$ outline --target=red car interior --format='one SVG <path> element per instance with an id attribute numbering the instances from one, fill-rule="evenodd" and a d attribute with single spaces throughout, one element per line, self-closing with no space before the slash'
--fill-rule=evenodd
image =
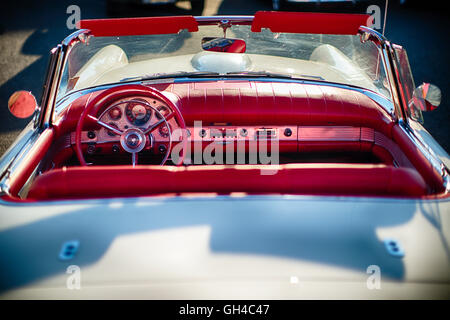
<path id="1" fill-rule="evenodd" d="M 82 96 L 75 100 L 56 119 L 54 126 L 41 136 L 39 145 L 30 155 L 29 167 L 21 170 L 19 174 L 11 178 L 12 183 L 11 194 L 17 197 L 32 169 L 41 161 L 43 173 L 37 176 L 29 187 L 27 200 L 86 198 L 117 196 L 140 196 L 173 193 L 177 194 L 210 192 L 220 194 L 228 194 L 236 192 L 254 194 L 302 194 L 419 197 L 432 195 L 444 191 L 440 174 L 433 169 L 401 128 L 391 120 L 390 116 L 382 107 L 362 93 L 355 90 L 322 85 L 310 84 L 244 81 L 199 82 L 155 84 L 151 85 L 152 90 L 157 90 L 178 107 L 190 132 L 188 143 L 236 142 L 238 135 L 231 137 L 211 134 L 223 130 L 239 131 L 244 128 L 251 134 L 257 130 L 273 130 L 279 139 L 280 149 L 280 165 L 275 167 L 258 164 L 225 165 L 217 164 L 209 165 L 199 164 L 176 167 L 172 165 L 162 167 L 143 163 L 133 168 L 128 160 L 119 165 L 105 164 L 81 167 L 76 160 L 74 134 L 78 121 L 88 102 L 100 95 L 105 95 L 105 91 L 99 91 Z M 139 94 L 139 90 L 147 90 L 140 86 L 123 85 L 108 90 L 112 97 L 106 104 L 123 95 Z M 202 127 L 206 133 L 204 137 L 199 136 L 199 128 L 194 126 L 194 121 L 202 121 Z M 106 143 L 100 152 L 108 155 L 103 159 L 113 159 Z M 274 174 L 261 174 L 264 170 L 276 168 Z M 88 145 L 82 140 L 83 146 Z"/>

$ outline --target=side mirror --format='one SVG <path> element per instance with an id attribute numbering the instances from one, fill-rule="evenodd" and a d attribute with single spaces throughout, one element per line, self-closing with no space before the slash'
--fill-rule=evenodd
<path id="1" fill-rule="evenodd" d="M 440 105 L 441 101 L 441 93 L 440 89 L 436 86 L 432 84 L 427 83 L 423 83 L 418 87 L 414 90 L 412 99 L 414 104 L 418 108 L 423 111 L 431 111 L 435 109 Z"/>
<path id="2" fill-rule="evenodd" d="M 210 37 L 203 37 L 202 40 L 202 49 L 206 51 L 222 52 L 237 53 L 244 53 L 246 50 L 246 42 L 241 39 L 224 38 Z"/>
<path id="3" fill-rule="evenodd" d="M 11 113 L 16 117 L 21 119 L 30 117 L 35 111 L 37 107 L 37 103 L 35 97 L 31 92 L 25 91 L 17 91 L 12 94 L 8 101 L 8 107 Z"/>

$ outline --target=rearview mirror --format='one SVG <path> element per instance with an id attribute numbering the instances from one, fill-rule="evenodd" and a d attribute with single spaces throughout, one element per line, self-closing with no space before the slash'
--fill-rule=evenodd
<path id="1" fill-rule="evenodd" d="M 245 41 L 241 39 L 209 37 L 203 37 L 202 40 L 202 49 L 206 51 L 222 52 L 237 53 L 244 53 L 246 50 L 246 45 Z"/>
<path id="2" fill-rule="evenodd" d="M 11 113 L 16 117 L 21 119 L 30 117 L 33 114 L 37 107 L 37 103 L 35 97 L 31 92 L 25 91 L 17 91 L 11 95 L 8 101 L 8 107 Z"/>
<path id="3" fill-rule="evenodd" d="M 414 105 L 423 111 L 431 111 L 435 109 L 440 105 L 441 101 L 441 93 L 440 89 L 436 86 L 432 84 L 427 83 L 423 83 L 413 91 L 413 99 Z"/>

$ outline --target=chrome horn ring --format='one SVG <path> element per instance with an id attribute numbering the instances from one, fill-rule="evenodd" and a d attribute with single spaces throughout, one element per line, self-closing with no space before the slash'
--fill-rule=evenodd
<path id="1" fill-rule="evenodd" d="M 120 142 L 123 149 L 128 152 L 131 153 L 137 153 L 143 150 L 146 144 L 146 138 L 144 132 L 137 128 L 131 128 L 124 131 L 120 138 Z"/>

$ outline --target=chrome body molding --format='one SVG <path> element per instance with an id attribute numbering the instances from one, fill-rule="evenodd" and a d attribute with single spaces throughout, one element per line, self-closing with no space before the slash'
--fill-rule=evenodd
<path id="1" fill-rule="evenodd" d="M 440 173 L 442 178 L 448 177 L 448 169 L 445 164 L 435 153 L 433 149 L 429 147 L 427 143 L 424 142 L 423 138 L 420 138 L 420 135 L 417 134 L 417 130 L 415 130 L 407 123 L 401 120 L 399 122 L 399 127 L 404 131 L 421 153 L 425 156 L 427 160 L 438 173 Z"/>
<path id="2" fill-rule="evenodd" d="M 36 131 L 33 124 L 33 120 L 28 123 L 28 124 L 11 145 L 5 152 L 0 159 L 0 176 L 6 169 L 14 159 L 15 157 L 29 140 L 32 135 Z"/>
<path id="3" fill-rule="evenodd" d="M 8 181 L 11 173 L 15 171 L 27 157 L 29 151 L 34 145 L 40 136 L 42 132 L 40 129 L 33 127 L 33 123 L 31 121 L 28 126 L 12 145 L 0 160 L 0 195 L 8 194 L 9 190 L 9 183 Z"/>
<path id="4" fill-rule="evenodd" d="M 411 120 L 408 124 L 409 129 L 413 132 L 415 136 L 431 155 L 435 158 L 440 160 L 442 164 L 446 169 L 448 171 L 450 171 L 450 156 L 437 142 L 431 135 L 419 122 Z"/>
<path id="5" fill-rule="evenodd" d="M 92 199 L 44 200 L 36 202 L 11 202 L 0 198 L 0 207 L 26 207 L 43 208 L 44 211 L 46 207 L 60 207 L 76 205 L 91 205 L 108 207 L 112 203 L 123 202 L 124 204 L 138 202 L 142 204 L 189 202 L 194 203 L 208 202 L 212 201 L 216 202 L 225 201 L 238 201 L 249 202 L 253 201 L 257 202 L 262 201 L 285 201 L 294 202 L 311 201 L 335 203 L 341 203 L 345 202 L 351 205 L 370 202 L 376 204 L 409 204 L 418 202 L 429 203 L 439 203 L 441 202 L 450 204 L 450 198 L 436 199 L 411 199 L 405 198 L 356 196 L 296 195 L 285 195 L 275 194 L 273 195 L 247 195 L 244 197 L 238 197 L 230 195 L 218 195 L 213 197 L 207 196 L 168 196 L 148 197 L 144 196 L 128 197 L 119 197 Z"/>
<path id="6" fill-rule="evenodd" d="M 13 143 L 6 151 L 0 159 L 0 195 L 7 194 L 9 190 L 9 186 L 8 182 L 10 174 L 15 168 L 14 164 L 22 161 L 24 154 L 23 150 L 28 148 L 34 139 L 38 130 L 34 127 L 34 118 L 26 127 L 16 139 Z"/>
<path id="7" fill-rule="evenodd" d="M 445 191 L 446 193 L 450 193 L 450 175 L 447 173 L 446 173 L 443 178 L 444 179 L 444 183 Z"/>
<path id="8" fill-rule="evenodd" d="M 379 94 L 369 90 L 363 89 L 355 89 L 353 90 L 358 91 L 369 97 L 371 99 L 377 103 L 390 114 L 392 118 L 395 118 L 395 108 L 393 102 Z"/>

